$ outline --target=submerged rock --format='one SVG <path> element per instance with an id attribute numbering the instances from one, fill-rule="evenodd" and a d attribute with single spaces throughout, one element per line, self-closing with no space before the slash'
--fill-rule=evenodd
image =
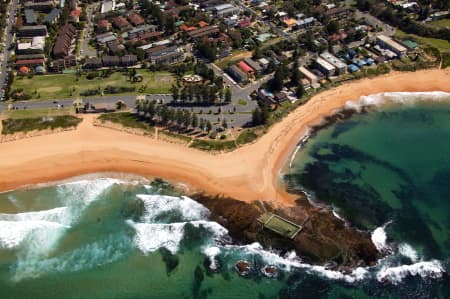
<path id="1" fill-rule="evenodd" d="M 248 261 L 244 260 L 240 260 L 235 264 L 235 268 L 239 275 L 244 276 L 250 275 L 249 274 L 251 269 L 250 264 Z"/>

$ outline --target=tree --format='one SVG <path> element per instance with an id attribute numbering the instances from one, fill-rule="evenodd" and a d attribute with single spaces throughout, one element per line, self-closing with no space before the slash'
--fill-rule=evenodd
<path id="1" fill-rule="evenodd" d="M 205 123 L 203 118 L 200 118 L 199 127 L 202 131 L 203 130 L 205 129 Z"/>
<path id="2" fill-rule="evenodd" d="M 232 94 L 231 89 L 228 87 L 226 87 L 224 95 L 225 101 L 226 103 L 230 103 L 231 102 Z"/>
<path id="3" fill-rule="evenodd" d="M 198 126 L 198 118 L 196 114 L 195 113 L 192 117 L 191 125 L 194 129 L 195 128 Z"/>
<path id="4" fill-rule="evenodd" d="M 173 85 L 172 85 L 171 89 L 173 101 L 176 101 L 174 102 L 178 101 L 180 95 L 179 94 L 179 90 L 177 86 Z"/>
<path id="5" fill-rule="evenodd" d="M 296 91 L 296 95 L 298 99 L 299 97 L 299 99 L 303 96 L 305 91 L 304 90 L 303 84 L 301 83 L 299 84 L 298 85 Z"/>
<path id="6" fill-rule="evenodd" d="M 223 119 L 222 123 L 222 127 L 226 129 L 228 128 L 228 125 L 226 119 Z"/>
<path id="7" fill-rule="evenodd" d="M 210 121 L 208 120 L 206 123 L 206 129 L 208 133 L 211 131 L 212 127 L 212 125 Z"/>
<path id="8" fill-rule="evenodd" d="M 299 70 L 299 65 L 297 61 L 295 61 L 293 65 L 292 72 L 291 81 L 291 85 L 294 86 L 298 86 L 300 82 L 301 85 L 300 79 L 301 81 L 301 74 Z"/>
<path id="9" fill-rule="evenodd" d="M 331 21 L 327 24 L 326 29 L 329 35 L 331 35 L 337 33 L 339 30 L 339 24 L 336 20 L 332 20 L 334 21 Z"/>
<path id="10" fill-rule="evenodd" d="M 274 92 L 280 92 L 283 87 L 283 82 L 285 77 L 285 73 L 283 67 L 284 66 L 280 66 L 276 68 L 274 76 L 272 80 L 271 81 L 271 90 Z"/>

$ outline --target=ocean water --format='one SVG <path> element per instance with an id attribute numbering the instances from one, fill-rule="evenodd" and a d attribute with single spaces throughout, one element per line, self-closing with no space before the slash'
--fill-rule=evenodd
<path id="1" fill-rule="evenodd" d="M 346 218 L 362 229 L 371 230 L 374 244 L 387 255 L 372 268 L 358 268 L 346 274 L 326 269 L 323 265 L 307 265 L 293 252 L 281 257 L 277 252 L 262 249 L 259 244 L 238 244 L 228 236 L 227 229 L 208 219 L 210 213 L 208 209 L 190 198 L 176 193 L 171 186 L 160 181 L 151 182 L 133 177 L 96 175 L 78 178 L 56 184 L 0 193 L 0 298 L 307 298 L 450 298 L 450 280 L 446 272 L 450 269 L 448 179 L 450 140 L 450 105 L 444 104 L 449 95 L 439 94 L 373 96 L 365 99 L 366 103 L 382 103 L 388 98 L 397 100 L 408 98 L 414 105 L 385 104 L 332 125 L 320 131 L 299 150 L 293 160 L 286 181 L 289 188 L 309 191 L 314 202 L 332 205 L 337 216 Z M 242 277 L 234 270 L 236 262 L 243 259 L 250 261 L 252 270 L 248 277 Z M 276 265 L 281 273 L 277 278 L 268 278 L 260 272 L 265 265 Z M 422 102 L 426 97 L 441 101 Z"/>

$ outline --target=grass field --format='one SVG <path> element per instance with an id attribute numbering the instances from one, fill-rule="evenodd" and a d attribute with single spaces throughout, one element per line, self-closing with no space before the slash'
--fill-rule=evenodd
<path id="1" fill-rule="evenodd" d="M 35 130 L 40 130 L 60 128 L 67 128 L 71 127 L 76 126 L 82 121 L 81 119 L 71 115 L 59 115 L 61 116 L 43 117 L 19 118 L 12 118 L 6 119 L 2 121 L 3 128 L 2 129 L 2 135 L 13 134 L 19 132 L 27 132 Z"/>
<path id="2" fill-rule="evenodd" d="M 124 73 L 116 72 L 112 74 L 107 78 L 98 77 L 91 80 L 86 79 L 85 74 L 79 77 L 75 74 L 64 74 L 37 76 L 31 78 L 25 77 L 16 77 L 13 83 L 12 90 L 17 89 L 23 89 L 25 93 L 31 95 L 33 99 L 44 100 L 55 99 L 74 98 L 78 97 L 80 93 L 89 89 L 102 89 L 108 85 L 118 87 L 135 87 L 135 93 L 151 93 L 155 94 L 166 93 L 170 93 L 170 88 L 174 82 L 174 78 L 169 72 L 152 72 L 145 70 L 138 70 L 138 74 L 143 76 L 143 81 L 134 83 L 130 82 L 127 75 Z"/>
<path id="3" fill-rule="evenodd" d="M 16 110 L 4 111 L 3 115 L 7 118 L 14 118 L 12 119 L 25 118 L 46 117 L 55 116 L 68 115 L 72 113 L 74 109 L 70 108 L 59 109 L 53 108 L 49 108 L 47 109 L 43 109 L 21 110 Z"/>
<path id="4" fill-rule="evenodd" d="M 237 147 L 234 141 L 220 141 L 195 139 L 191 144 L 190 147 L 195 148 L 206 151 L 228 151 L 233 150 Z"/>
<path id="5" fill-rule="evenodd" d="M 99 120 L 104 121 L 109 121 L 115 123 L 121 124 L 125 127 L 134 128 L 145 130 L 151 132 L 149 133 L 154 133 L 154 127 L 153 127 L 139 119 L 138 118 L 135 113 L 127 112 L 121 112 L 119 113 L 107 113 L 101 114 L 98 118 Z"/>
<path id="6" fill-rule="evenodd" d="M 423 44 L 431 46 L 436 48 L 442 52 L 450 52 L 450 42 L 446 41 L 447 40 L 432 38 L 428 38 L 420 36 L 413 34 L 407 34 L 399 30 L 397 30 L 395 34 L 396 37 L 400 39 L 411 39 L 419 43 L 419 44 Z"/>
<path id="7" fill-rule="evenodd" d="M 216 61 L 216 65 L 223 69 L 225 68 L 229 65 L 236 63 L 245 58 L 249 58 L 253 56 L 251 51 L 241 50 L 237 50 L 235 51 L 234 51 L 228 56 L 220 60 Z"/>
<path id="8" fill-rule="evenodd" d="M 443 20 L 438 20 L 432 21 L 426 24 L 429 24 L 435 26 L 442 27 L 446 28 L 444 27 L 450 27 L 450 19 L 441 19 Z"/>

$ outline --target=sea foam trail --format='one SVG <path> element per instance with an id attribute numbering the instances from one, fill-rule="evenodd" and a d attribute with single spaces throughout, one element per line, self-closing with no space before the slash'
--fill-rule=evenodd
<path id="1" fill-rule="evenodd" d="M 443 92 L 439 91 L 435 91 L 431 92 L 389 92 L 381 93 L 365 96 L 360 97 L 359 101 L 347 101 L 343 109 L 354 110 L 360 112 L 363 107 L 374 106 L 378 107 L 384 104 L 392 103 L 407 104 L 413 104 L 421 102 L 430 101 L 440 102 L 445 101 L 450 101 L 450 93 Z"/>
<path id="2" fill-rule="evenodd" d="M 23 259 L 19 258 L 15 267 L 14 272 L 13 281 L 20 281 L 24 279 L 36 278 L 45 274 L 58 273 L 74 272 L 93 268 L 113 262 L 119 259 L 129 250 L 131 241 L 124 233 L 117 233 L 108 236 L 105 238 L 92 243 L 87 244 L 83 246 L 57 256 L 48 258 L 27 258 Z"/>
<path id="3" fill-rule="evenodd" d="M 431 261 L 426 261 L 420 262 L 410 265 L 402 265 L 394 267 L 382 267 L 380 271 L 376 275 L 378 281 L 383 282 L 388 281 L 394 284 L 400 283 L 405 277 L 410 276 L 419 276 L 423 278 L 429 277 L 434 278 L 441 278 L 445 271 L 441 263 L 435 259 Z"/>

